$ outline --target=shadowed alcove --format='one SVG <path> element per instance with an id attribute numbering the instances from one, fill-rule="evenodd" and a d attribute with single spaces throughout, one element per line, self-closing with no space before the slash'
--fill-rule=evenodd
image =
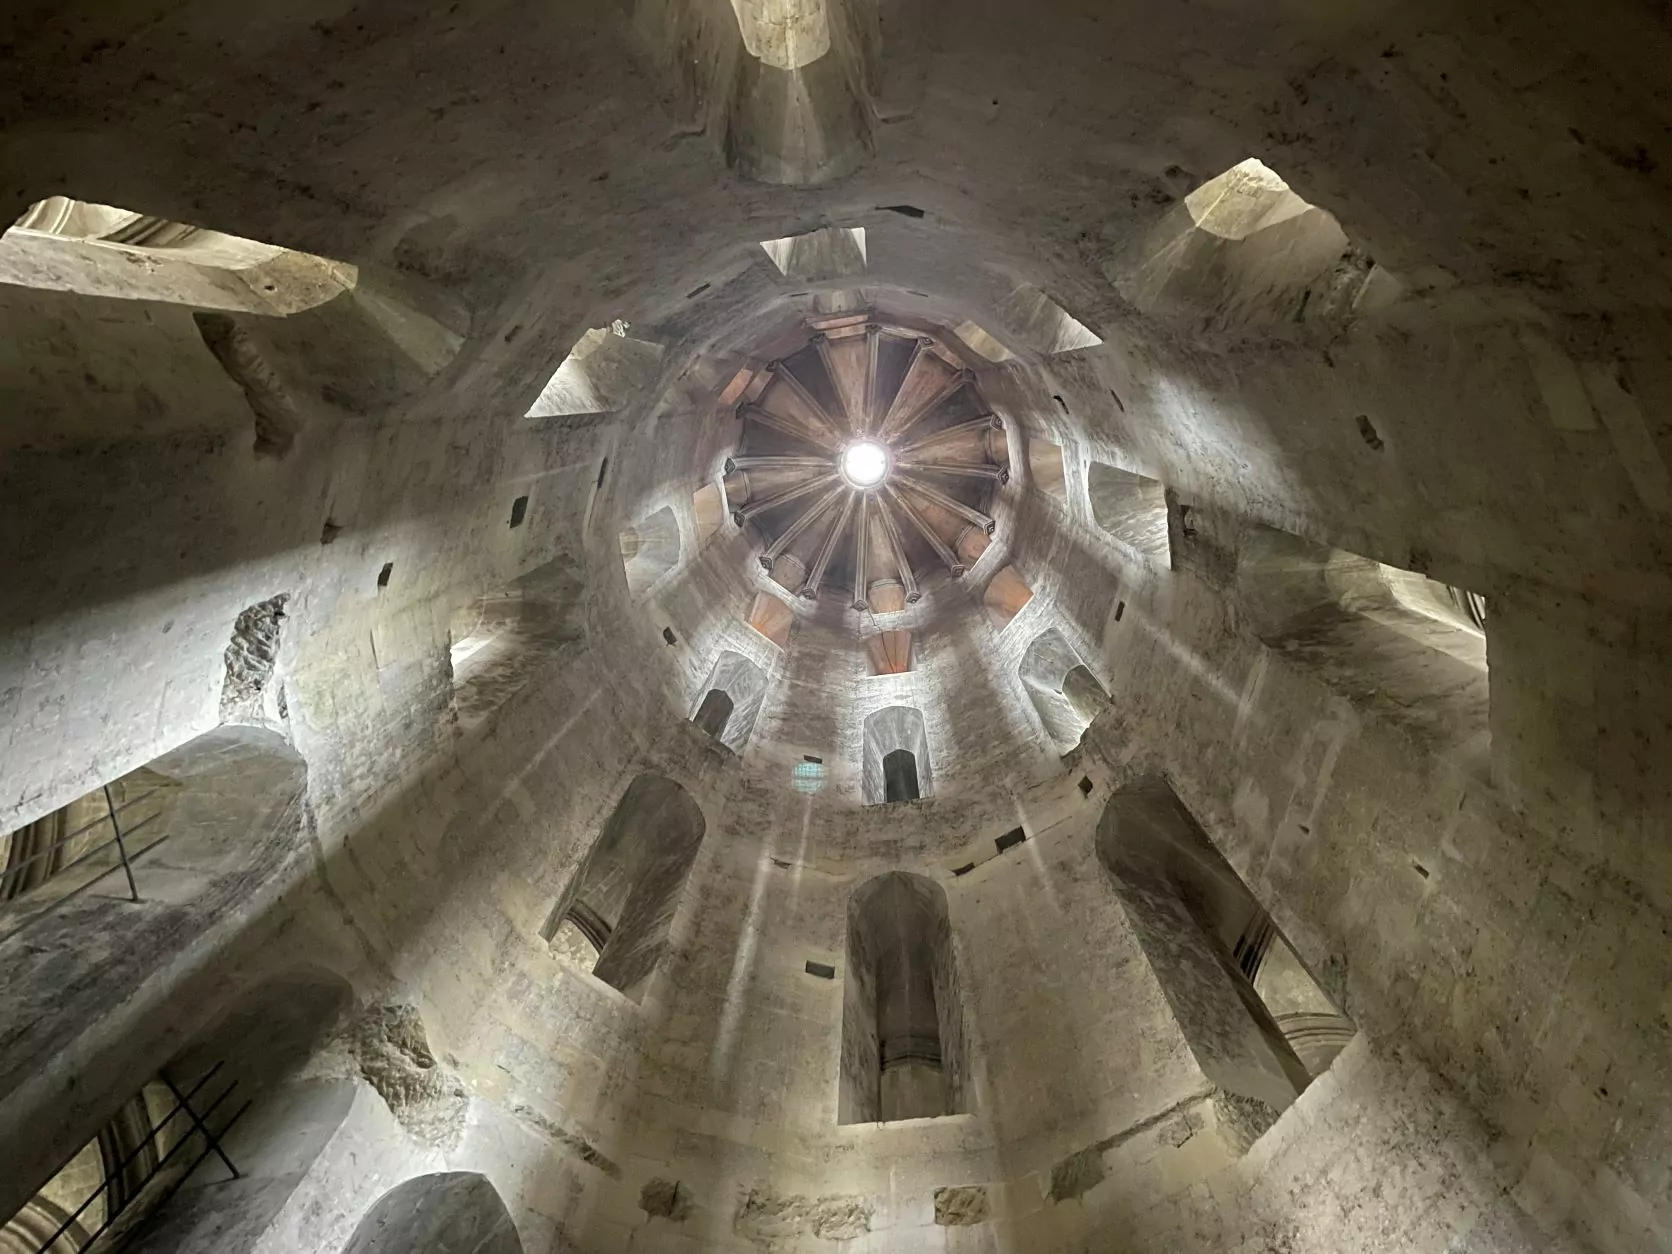
<path id="1" fill-rule="evenodd" d="M 961 995 L 945 895 L 939 886 L 919 875 L 888 873 L 858 886 L 849 898 L 847 913 L 846 980 L 844 987 L 839 1122 L 846 1124 L 932 1117 L 960 1113 L 970 1109 Z"/>
<path id="2" fill-rule="evenodd" d="M 542 933 L 553 948 L 589 970 L 595 977 L 637 1000 L 666 947 L 669 931 L 707 826 L 700 808 L 681 785 L 658 775 L 640 775 L 628 786 L 563 898 L 550 915 Z"/>

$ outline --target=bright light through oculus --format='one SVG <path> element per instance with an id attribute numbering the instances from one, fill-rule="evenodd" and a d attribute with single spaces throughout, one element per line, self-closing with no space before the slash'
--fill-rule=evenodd
<path id="1" fill-rule="evenodd" d="M 855 486 L 868 488 L 876 485 L 882 481 L 888 471 L 888 454 L 881 445 L 870 441 L 860 441 L 850 446 L 845 452 L 842 459 L 842 469 L 845 476 Z"/>

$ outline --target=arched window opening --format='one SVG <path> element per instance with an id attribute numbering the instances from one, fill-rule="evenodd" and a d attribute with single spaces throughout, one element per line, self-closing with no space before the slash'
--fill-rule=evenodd
<path id="1" fill-rule="evenodd" d="M 862 793 L 865 804 L 879 804 L 925 798 L 933 795 L 933 779 L 925 723 L 921 712 L 910 707 L 894 706 L 874 712 L 864 720 L 862 740 L 863 763 L 862 776 Z"/>
<path id="2" fill-rule="evenodd" d="M 730 696 L 718 689 L 710 689 L 705 695 L 692 721 L 700 729 L 717 739 L 721 738 L 733 712 L 733 702 Z"/>
<path id="3" fill-rule="evenodd" d="M 642 596 L 663 576 L 673 569 L 680 557 L 680 539 L 678 523 L 672 508 L 665 506 L 619 533 L 619 548 L 631 596 Z"/>
<path id="4" fill-rule="evenodd" d="M 1128 300 L 1147 313 L 1209 328 L 1229 329 L 1279 321 L 1343 320 L 1384 306 L 1398 297 L 1400 283 L 1352 245 L 1332 215 L 1309 204 L 1263 163 L 1251 157 L 1191 191 L 1148 232 L 1139 233 L 1108 260 L 1104 271 Z"/>
<path id="5" fill-rule="evenodd" d="M 1033 597 L 1033 592 L 1014 565 L 1003 568 L 994 575 L 983 594 L 983 604 L 990 621 L 996 630 L 1002 632 Z"/>
<path id="6" fill-rule="evenodd" d="M 849 900 L 838 1121 L 848 1124 L 944 1116 L 969 1111 L 971 1096 L 966 1067 L 961 998 L 945 895 L 940 886 L 922 876 L 894 872 L 861 884 Z"/>
<path id="7" fill-rule="evenodd" d="M 698 545 L 704 543 L 719 530 L 724 516 L 724 500 L 720 487 L 715 484 L 707 484 L 693 492 L 693 513 L 695 521 L 695 534 Z"/>
<path id="8" fill-rule="evenodd" d="M 1141 553 L 1167 558 L 1169 551 L 1165 489 L 1159 481 L 1100 462 L 1092 462 L 1088 468 L 1088 493 L 1092 515 L 1098 526 L 1123 544 Z"/>
<path id="9" fill-rule="evenodd" d="M 597 958 L 589 964 L 593 975 L 637 1001 L 666 949 L 673 918 L 706 829 L 701 809 L 680 784 L 648 773 L 632 781 L 542 933 L 562 955 L 585 965 L 589 949 Z"/>
<path id="10" fill-rule="evenodd" d="M 1031 479 L 1039 490 L 1060 500 L 1066 499 L 1067 491 L 1063 449 L 1057 444 L 1029 436 L 1027 453 Z"/>
<path id="11" fill-rule="evenodd" d="M 28 918 L 78 894 L 121 868 L 125 858 L 130 864 L 147 854 L 162 832 L 161 821 L 179 787 L 179 782 L 149 767 L 141 767 L 0 838 L 0 933 L 9 932 Z"/>
<path id="12" fill-rule="evenodd" d="M 159 301 L 210 309 L 283 316 L 319 305 L 357 286 L 358 274 L 354 266 L 222 233 L 113 207 L 56 196 L 33 205 L 0 239 L 0 283 L 111 298 Z"/>
<path id="13" fill-rule="evenodd" d="M 1356 1029 L 1305 966 L 1282 933 L 1163 778 L 1147 777 L 1113 795 L 1097 830 L 1097 851 L 1185 1038 L 1206 1078 L 1228 1091 L 1266 1106 L 1272 1120 L 1344 1049 Z"/>
<path id="14" fill-rule="evenodd" d="M 273 977 L 231 1001 L 219 1017 L 142 1086 L 0 1232 L 0 1250 L 26 1252 L 125 1248 L 143 1254 L 202 1248 L 256 1248 L 262 1231 L 276 1228 L 275 1218 L 299 1180 L 296 1156 L 324 1143 L 320 1124 L 340 1122 L 345 1102 L 321 1101 L 322 1091 L 357 1081 L 298 1080 L 304 1064 L 324 1042 L 354 998 L 347 982 L 328 972 L 300 968 Z M 224 1198 L 205 1201 L 204 1194 L 228 1187 L 234 1166 L 240 1175 L 238 1205 L 229 1213 Z M 269 1099 L 276 1085 L 298 1079 L 283 1101 Z"/>
<path id="15" fill-rule="evenodd" d="M 1259 527 L 1244 538 L 1238 560 L 1238 599 L 1255 634 L 1292 664 L 1311 673 L 1360 708 L 1395 725 L 1436 752 L 1452 756 L 1469 771 L 1484 772 L 1490 743 L 1489 682 L 1484 600 L 1466 591 L 1341 550 L 1332 550 L 1281 531 Z"/>
<path id="16" fill-rule="evenodd" d="M 158 806 L 150 823 L 124 828 L 128 877 L 119 859 L 102 880 L 77 880 L 84 868 L 66 866 L 34 891 L 5 904 L 0 931 L 19 940 L 7 949 L 7 994 L 19 1006 L 51 1007 L 51 1012 L 19 1016 L 8 1032 L 16 1057 L 69 1057 L 122 1030 L 141 1010 L 132 993 L 193 956 L 195 939 L 213 932 L 266 892 L 305 840 L 301 804 L 307 774 L 301 758 L 278 734 L 264 728 L 224 725 L 150 761 L 147 772 L 173 782 L 151 795 L 149 773 L 116 798 L 119 822 Z M 63 1120 L 44 1095 L 15 1095 L 11 1111 L 20 1126 L 42 1127 L 44 1165 L 66 1162 L 95 1130 Z M 18 1182 L 0 1172 L 0 1193 Z M 142 1071 L 127 1078 L 136 1090 L 146 1077 Z M 114 1106 L 129 1094 L 109 1093 Z"/>
<path id="17" fill-rule="evenodd" d="M 727 650 L 722 652 L 712 668 L 703 689 L 704 695 L 692 717 L 694 723 L 736 752 L 742 752 L 751 734 L 764 698 L 767 684 L 766 671 L 739 652 Z"/>
<path id="18" fill-rule="evenodd" d="M 900 749 L 889 752 L 883 759 L 885 803 L 918 800 L 920 795 L 915 755 L 908 750 Z"/>
<path id="19" fill-rule="evenodd" d="M 1083 661 L 1077 651 L 1055 628 L 1042 633 L 1031 642 L 1024 654 L 1019 667 L 1020 678 L 1041 723 L 1059 751 L 1067 752 L 1078 744 L 1086 729 L 1109 702 L 1108 693 Z"/>
<path id="20" fill-rule="evenodd" d="M 450 1254 L 467 1249 L 473 1254 L 524 1254 L 520 1236 L 500 1194 L 486 1177 L 472 1172 L 447 1172 L 421 1176 L 404 1182 L 384 1194 L 368 1212 L 342 1250 L 342 1254 Z"/>
<path id="21" fill-rule="evenodd" d="M 616 412 L 631 402 L 641 391 L 654 383 L 660 371 L 663 346 L 631 337 L 627 323 L 618 320 L 607 327 L 594 328 L 585 332 L 542 390 L 527 416 L 533 418 L 585 415 Z"/>
<path id="22" fill-rule="evenodd" d="M 189 1117 L 178 1111 L 174 1097 L 162 1083 L 147 1083 L 0 1231 L 0 1249 L 25 1254 L 73 1254 L 103 1237 L 100 1248 L 110 1248 L 165 1200 L 166 1193 L 184 1177 L 192 1152 L 208 1145 L 193 1133 Z M 182 1146 L 189 1138 L 195 1145 Z"/>
<path id="23" fill-rule="evenodd" d="M 534 676 L 561 654 L 566 646 L 584 639 L 580 580 L 571 560 L 560 557 L 519 578 L 510 586 L 467 603 L 451 616 L 449 659 L 453 683 L 454 707 L 461 729 L 475 727 L 527 685 Z"/>

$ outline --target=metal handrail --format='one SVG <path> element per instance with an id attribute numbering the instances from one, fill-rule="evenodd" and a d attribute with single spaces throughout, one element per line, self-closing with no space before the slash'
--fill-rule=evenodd
<path id="1" fill-rule="evenodd" d="M 146 1134 L 129 1154 L 112 1170 L 107 1172 L 99 1185 L 39 1248 L 38 1254 L 48 1254 L 54 1245 L 74 1224 L 91 1203 L 112 1186 L 143 1148 L 154 1140 L 181 1109 L 185 1109 L 196 1127 L 208 1141 L 211 1149 L 219 1151 L 219 1140 L 248 1106 L 248 1101 L 218 1133 L 210 1134 L 203 1122 L 237 1086 L 236 1079 L 199 1115 L 189 1107 L 188 1102 L 221 1067 L 218 1061 L 193 1087 L 190 1093 L 179 1097 L 177 1104 L 163 1119 L 148 1127 Z M 164 1168 L 168 1162 L 191 1139 L 189 1134 L 166 1152 L 139 1183 L 88 1237 L 83 1248 L 90 1245 L 110 1227 L 123 1211 Z"/>
<path id="2" fill-rule="evenodd" d="M 114 824 L 114 815 L 152 797 L 164 789 L 158 787 L 117 807 L 113 807 L 105 814 L 85 823 L 73 832 L 69 833 L 37 853 L 9 863 L 0 873 L 0 882 L 20 873 L 24 867 L 49 855 L 91 829 L 107 822 Z M 125 830 L 130 834 L 159 816 L 153 815 Z M 59 870 L 66 870 L 84 859 L 85 855 Z M 103 849 L 113 842 L 108 841 L 97 848 Z"/>
<path id="3" fill-rule="evenodd" d="M 166 841 L 169 835 L 165 834 L 132 855 L 126 855 L 123 847 L 119 845 L 119 851 L 125 855 L 123 861 L 113 864 L 92 878 L 38 910 L 15 928 L 0 937 L 0 945 L 6 943 L 84 892 L 117 870 L 125 867 L 131 869 L 131 865 Z M 119 843 L 113 839 L 62 869 L 68 870 L 110 845 Z M 135 826 L 130 832 L 139 828 L 143 823 Z"/>

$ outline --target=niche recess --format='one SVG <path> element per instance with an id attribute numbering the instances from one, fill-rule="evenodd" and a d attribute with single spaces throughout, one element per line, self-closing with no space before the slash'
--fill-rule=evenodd
<path id="1" fill-rule="evenodd" d="M 919 799 L 933 795 L 933 776 L 924 720 L 919 710 L 904 706 L 893 706 L 872 713 L 864 720 L 862 742 L 862 793 L 865 804 L 878 804 Z"/>
<path id="2" fill-rule="evenodd" d="M 913 634 L 910 630 L 891 630 L 878 632 L 865 638 L 865 645 L 871 676 L 877 676 L 909 673 L 914 669 Z"/>
<path id="3" fill-rule="evenodd" d="M 1011 329 L 1029 346 L 1046 355 L 1066 353 L 1097 346 L 1102 343 L 1101 338 L 1071 315 L 1039 288 L 1029 285 L 1020 285 L 1000 306 L 1000 320 Z"/>
<path id="4" fill-rule="evenodd" d="M 660 369 L 663 352 L 662 346 L 629 336 L 627 323 L 618 321 L 607 327 L 594 328 L 584 333 L 550 379 L 526 416 L 534 418 L 616 412 L 630 402 L 635 395 L 655 381 Z"/>
<path id="5" fill-rule="evenodd" d="M 719 656 L 705 683 L 692 719 L 695 724 L 735 751 L 741 752 L 751 734 L 765 693 L 767 676 L 759 666 L 740 653 L 728 649 Z"/>
<path id="6" fill-rule="evenodd" d="M 761 592 L 755 596 L 746 620 L 749 626 L 781 649 L 787 647 L 794 616 L 790 608 L 782 601 L 769 593 Z"/>
<path id="7" fill-rule="evenodd" d="M 680 539 L 678 523 L 671 507 L 665 506 L 619 533 L 619 546 L 630 594 L 636 597 L 641 596 L 676 565 L 680 556 Z"/>
<path id="8" fill-rule="evenodd" d="M 1078 744 L 1085 730 L 1109 701 L 1108 693 L 1061 633 L 1053 628 L 1042 633 L 1031 642 L 1024 654 L 1019 667 L 1020 678 L 1040 721 L 1060 752 L 1067 752 Z"/>
<path id="9" fill-rule="evenodd" d="M 1310 672 L 1363 710 L 1396 726 L 1434 752 L 1449 755 L 1470 771 L 1485 772 L 1490 740 L 1485 601 L 1480 596 L 1341 550 L 1332 550 L 1284 532 L 1259 527 L 1244 538 L 1238 560 L 1238 599 L 1256 636 L 1291 663 Z"/>
<path id="10" fill-rule="evenodd" d="M 1191 191 L 1151 229 L 1124 244 L 1105 265 L 1105 273 L 1125 297 L 1144 312 L 1219 330 L 1265 323 L 1341 319 L 1385 305 L 1398 296 L 1399 283 L 1352 245 L 1332 215 L 1307 203 L 1267 166 L 1252 157 Z"/>
<path id="11" fill-rule="evenodd" d="M 719 530 L 724 517 L 724 499 L 720 487 L 715 484 L 706 484 L 694 492 L 692 501 L 696 540 L 699 545 L 705 542 Z"/>
<path id="12" fill-rule="evenodd" d="M 452 615 L 449 626 L 449 652 L 455 711 L 462 729 L 477 725 L 523 687 L 568 644 L 584 639 L 581 599 L 582 584 L 570 560 L 558 557 L 517 580 L 512 585 L 468 602 Z"/>
<path id="13" fill-rule="evenodd" d="M 945 894 L 938 884 L 921 876 L 895 872 L 869 880 L 854 891 L 848 904 L 838 1122 L 848 1124 L 943 1116 L 970 1110 L 960 991 Z"/>
<path id="14" fill-rule="evenodd" d="M 1066 500 L 1067 488 L 1063 450 L 1058 444 L 1030 436 L 1028 440 L 1028 460 L 1031 480 L 1037 489 L 1059 500 Z"/>
<path id="15" fill-rule="evenodd" d="M 665 950 L 672 921 L 705 831 L 705 821 L 698 805 L 680 785 L 659 775 L 636 776 L 612 813 L 595 845 L 541 933 L 557 952 L 585 967 L 596 977 L 637 1001 Z"/>
<path id="16" fill-rule="evenodd" d="M 419 1176 L 402 1182 L 381 1196 L 358 1225 L 341 1254 L 392 1254 L 396 1251 L 425 1252 L 453 1248 L 463 1232 L 472 1254 L 523 1254 L 524 1248 L 513 1220 L 500 1194 L 485 1176 L 472 1172 L 445 1172 Z"/>
<path id="17" fill-rule="evenodd" d="M 826 228 L 809 233 L 761 242 L 760 246 L 785 278 L 801 282 L 811 282 L 863 275 L 867 266 L 866 234 L 864 228 Z"/>
<path id="18" fill-rule="evenodd" d="M 1268 1108 L 1267 1122 L 1287 1107 L 1349 1042 L 1356 1028 L 1313 977 L 1266 912 L 1161 776 L 1142 778 L 1112 796 L 1096 831 L 1097 851 L 1186 1040 L 1206 1078 L 1228 1091 Z"/>
<path id="19" fill-rule="evenodd" d="M 990 621 L 996 630 L 1002 632 L 1034 595 L 1031 588 L 1022 577 L 1014 565 L 1004 567 L 994 575 L 983 594 L 983 604 Z"/>
<path id="20" fill-rule="evenodd" d="M 1089 503 L 1094 520 L 1100 528 L 1125 545 L 1141 553 L 1167 559 L 1169 551 L 1165 489 L 1159 481 L 1094 460 L 1088 467 L 1087 479 Z"/>

